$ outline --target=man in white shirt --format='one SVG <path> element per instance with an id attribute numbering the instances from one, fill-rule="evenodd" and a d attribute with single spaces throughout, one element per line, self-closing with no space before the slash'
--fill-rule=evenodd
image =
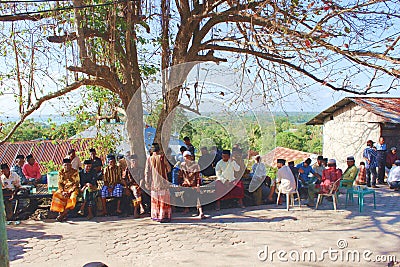
<path id="1" fill-rule="evenodd" d="M 395 160 L 394 164 L 395 166 L 391 168 L 387 181 L 390 187 L 393 188 L 394 188 L 395 191 L 399 191 L 400 187 L 400 160 Z"/>
<path id="2" fill-rule="evenodd" d="M 240 170 L 240 166 L 234 161 L 230 157 L 230 150 L 223 150 L 222 155 L 222 159 L 217 163 L 215 168 L 217 179 L 215 183 L 217 198 L 216 206 L 216 210 L 220 210 L 220 200 L 233 199 L 238 199 L 238 203 L 241 208 L 245 208 L 243 204 L 244 192 L 244 188 L 243 184 L 240 180 L 235 178 L 234 173 Z"/>
<path id="3" fill-rule="evenodd" d="M 252 167 L 252 173 L 253 175 L 249 185 L 249 192 L 254 194 L 253 195 L 255 200 L 256 205 L 262 205 L 262 199 L 263 191 L 265 187 L 265 183 L 264 182 L 266 178 L 266 169 L 265 165 L 261 162 L 261 158 L 258 154 L 255 158 L 256 162 Z"/>
<path id="4" fill-rule="evenodd" d="M 0 165 L 1 173 L 1 180 L 2 188 L 7 220 L 11 220 L 13 216 L 12 206 L 11 202 L 14 198 L 21 186 L 20 182 L 20 178 L 18 174 L 12 171 L 11 172 L 7 163 L 5 163 Z"/>
<path id="5" fill-rule="evenodd" d="M 71 160 L 72 168 L 78 171 L 81 169 L 82 169 L 82 164 L 80 159 L 76 154 L 76 153 L 75 149 L 70 149 L 68 153 L 68 158 Z"/>
<path id="6" fill-rule="evenodd" d="M 295 191 L 296 189 L 296 181 L 290 168 L 284 164 L 287 162 L 283 159 L 278 159 L 277 161 L 277 165 L 278 171 L 277 171 L 275 183 L 271 186 L 271 190 L 268 198 L 271 202 L 272 200 L 272 195 L 275 191 L 275 187 L 276 188 L 281 191 L 282 194 L 287 194 Z"/>

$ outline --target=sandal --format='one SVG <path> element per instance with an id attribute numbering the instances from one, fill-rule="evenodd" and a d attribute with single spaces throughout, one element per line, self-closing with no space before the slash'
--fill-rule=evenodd
<path id="1" fill-rule="evenodd" d="M 59 215 L 60 216 L 57 216 L 56 220 L 59 222 L 63 222 L 63 218 L 64 220 L 63 216 Z"/>
<path id="2" fill-rule="evenodd" d="M 84 211 L 80 210 L 76 213 L 82 216 L 84 216 Z"/>

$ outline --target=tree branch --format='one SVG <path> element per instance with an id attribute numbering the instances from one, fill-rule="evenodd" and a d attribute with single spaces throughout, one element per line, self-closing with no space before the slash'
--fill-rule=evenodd
<path id="1" fill-rule="evenodd" d="M 85 79 L 78 81 L 66 87 L 61 90 L 51 93 L 42 97 L 38 99 L 38 101 L 29 108 L 22 114 L 21 114 L 20 118 L 7 135 L 0 141 L 0 145 L 1 145 L 7 141 L 17 129 L 25 120 L 25 119 L 35 111 L 38 110 L 43 103 L 50 100 L 66 94 L 82 86 L 87 85 L 100 86 L 104 86 L 106 85 L 104 80 L 98 79 L 93 80 L 91 79 Z"/>

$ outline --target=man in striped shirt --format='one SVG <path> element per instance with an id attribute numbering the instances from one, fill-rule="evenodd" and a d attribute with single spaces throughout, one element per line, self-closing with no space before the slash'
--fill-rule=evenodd
<path id="1" fill-rule="evenodd" d="M 117 207 L 116 214 L 122 214 L 121 207 L 121 200 L 123 193 L 123 187 L 121 183 L 122 175 L 122 171 L 120 167 L 116 163 L 116 159 L 114 155 L 110 155 L 107 157 L 109 165 L 105 167 L 104 172 L 104 185 L 101 190 L 101 194 L 103 210 L 104 217 L 107 213 L 106 204 L 106 198 L 111 196 L 117 198 Z"/>

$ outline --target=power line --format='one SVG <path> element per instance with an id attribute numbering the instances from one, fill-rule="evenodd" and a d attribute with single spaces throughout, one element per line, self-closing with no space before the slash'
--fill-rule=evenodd
<path id="1" fill-rule="evenodd" d="M 46 10 L 38 11 L 25 12 L 9 15 L 0 15 L 0 18 L 9 18 L 22 16 L 26 16 L 38 14 L 51 12 L 58 11 L 62 11 L 76 9 L 82 9 L 95 7 L 99 7 L 117 4 L 120 3 L 131 1 L 136 1 L 134 0 L 118 0 L 120 1 L 105 2 L 107 3 L 91 5 L 75 6 L 71 6 L 54 9 L 50 9 Z M 39 0 L 36 2 L 48 2 L 50 1 L 43 0 Z M 0 2 L 0 3 L 4 3 L 5 2 Z"/>

